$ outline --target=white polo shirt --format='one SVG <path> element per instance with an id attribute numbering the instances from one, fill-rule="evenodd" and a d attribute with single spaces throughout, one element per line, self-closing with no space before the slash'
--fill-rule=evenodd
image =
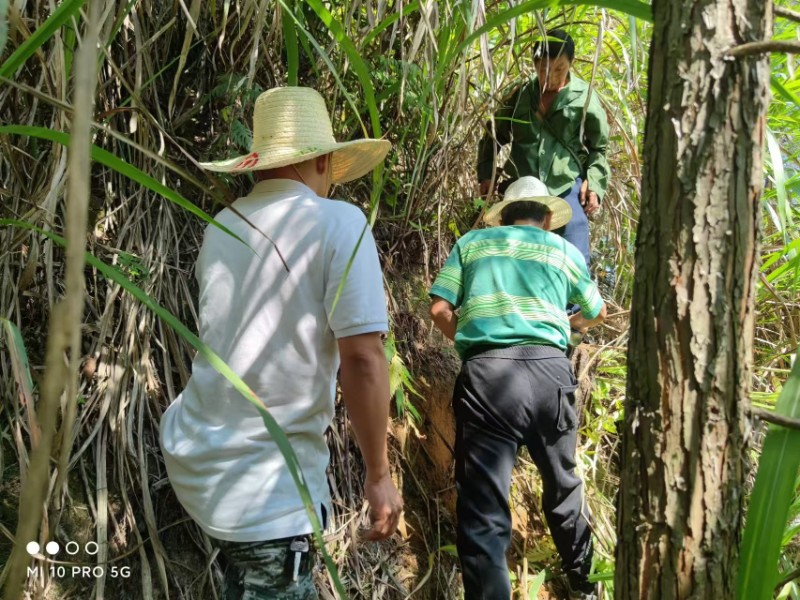
<path id="1" fill-rule="evenodd" d="M 271 180 L 258 183 L 249 195 L 234 202 L 233 207 L 254 225 L 255 229 L 227 208 L 215 218 L 247 242 L 249 248 L 214 226 L 208 226 L 196 266 L 199 289 L 199 337 L 237 373 L 264 402 L 287 435 L 295 451 L 316 507 L 330 503 L 326 472 L 329 456 L 324 433 L 332 422 L 339 357 L 336 338 L 388 330 L 385 295 L 375 243 L 362 211 L 349 203 L 320 198 L 304 184 L 289 180 Z M 244 398 L 200 354 L 195 358 L 187 387 L 165 413 L 161 422 L 161 444 L 170 481 L 183 507 L 211 537 L 229 541 L 262 541 L 304 534 L 313 530 L 283 457 L 254 406 Z M 338 289 L 360 238 L 358 249 L 334 307 Z M 289 267 L 288 273 L 272 243 L 265 236 L 274 241 Z"/>

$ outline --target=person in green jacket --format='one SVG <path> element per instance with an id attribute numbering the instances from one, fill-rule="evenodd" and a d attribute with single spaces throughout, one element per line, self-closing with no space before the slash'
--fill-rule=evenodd
<path id="1" fill-rule="evenodd" d="M 497 181 L 495 163 L 499 147 L 511 143 L 510 155 L 502 170 L 508 179 L 499 186 L 500 191 L 514 180 L 524 176 L 534 176 L 546 184 L 551 194 L 565 198 L 572 208 L 573 219 L 557 232 L 581 250 L 588 267 L 590 257 L 588 219 L 598 212 L 609 183 L 610 168 L 605 155 L 609 131 L 607 119 L 596 93 L 592 93 L 587 84 L 570 72 L 575 50 L 574 40 L 563 30 L 551 30 L 544 41 L 537 42 L 534 48 L 536 75 L 513 91 L 494 116 L 494 123 L 487 123 L 487 132 L 479 144 L 477 171 L 481 195 L 486 197 L 492 189 L 492 182 Z"/>

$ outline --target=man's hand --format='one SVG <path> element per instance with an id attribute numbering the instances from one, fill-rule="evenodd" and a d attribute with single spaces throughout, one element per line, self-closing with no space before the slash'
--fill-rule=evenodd
<path id="1" fill-rule="evenodd" d="M 484 199 L 488 198 L 491 190 L 491 180 L 488 179 L 480 181 L 479 188 L 480 197 Z"/>
<path id="2" fill-rule="evenodd" d="M 596 193 L 588 189 L 588 180 L 583 180 L 579 194 L 579 201 L 589 219 L 594 218 L 599 213 L 600 209 L 599 197 Z"/>
<path id="3" fill-rule="evenodd" d="M 372 480 L 368 474 L 365 484 L 365 497 L 369 504 L 369 516 L 371 523 L 371 527 L 364 536 L 365 540 L 374 541 L 382 540 L 389 537 L 396 531 L 403 508 L 403 501 L 388 472 L 377 480 Z"/>
<path id="4" fill-rule="evenodd" d="M 437 296 L 433 296 L 430 311 L 431 318 L 437 328 L 450 340 L 454 340 L 457 330 L 458 318 L 454 311 L 454 307 L 446 300 Z"/>
<path id="5" fill-rule="evenodd" d="M 601 309 L 595 319 L 586 319 L 583 314 L 582 310 L 570 316 L 569 319 L 571 329 L 575 330 L 583 334 L 587 333 L 588 329 L 603 322 L 607 315 L 607 308 L 604 302 Z"/>

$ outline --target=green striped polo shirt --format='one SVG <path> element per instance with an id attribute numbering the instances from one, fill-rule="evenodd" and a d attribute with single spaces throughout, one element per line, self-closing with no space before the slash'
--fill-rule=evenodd
<path id="1" fill-rule="evenodd" d="M 582 255 L 576 247 L 559 236 L 534 226 L 513 225 L 471 231 L 458 240 L 428 294 L 444 299 L 459 310 L 455 346 L 460 356 L 465 359 L 488 348 L 524 345 L 550 345 L 566 350 L 570 329 L 565 306 L 571 303 L 579 305 L 587 319 L 595 318 L 601 311 L 603 302 L 596 285 L 591 279 Z"/>

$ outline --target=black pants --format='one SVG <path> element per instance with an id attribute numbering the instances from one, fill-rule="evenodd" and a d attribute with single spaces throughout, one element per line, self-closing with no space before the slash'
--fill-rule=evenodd
<path id="1" fill-rule="evenodd" d="M 524 444 L 540 472 L 543 485 L 543 507 L 550 530 L 568 576 L 572 583 L 584 583 L 589 572 L 592 553 L 590 531 L 582 495 L 582 482 L 575 472 L 575 455 L 577 439 L 577 421 L 574 405 L 575 380 L 569 361 L 559 349 L 543 346 L 523 346 L 484 352 L 464 362 L 455 386 L 453 402 L 456 419 L 457 548 L 462 569 L 466 600 L 509 600 L 511 592 L 506 556 L 511 536 L 511 518 L 508 499 L 512 470 L 519 447 Z"/>

